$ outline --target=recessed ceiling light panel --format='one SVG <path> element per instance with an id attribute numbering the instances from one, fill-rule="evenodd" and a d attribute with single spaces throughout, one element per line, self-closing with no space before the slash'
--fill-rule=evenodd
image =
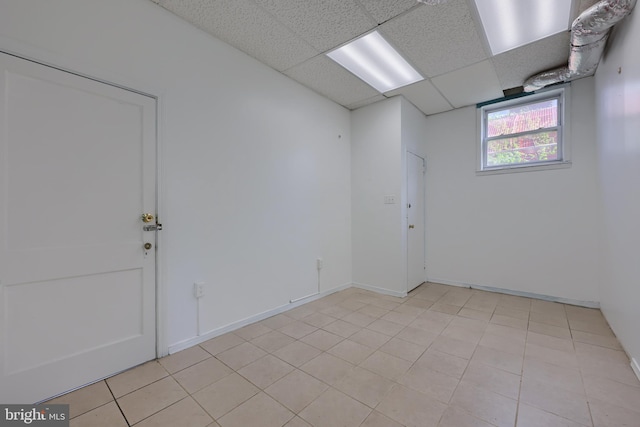
<path id="1" fill-rule="evenodd" d="M 495 55 L 564 31 L 568 31 L 572 0 L 475 0 L 478 11 L 493 54 Z"/>
<path id="2" fill-rule="evenodd" d="M 422 80 L 423 78 L 378 32 L 374 31 L 326 54 L 330 57 L 330 58 L 382 93 Z"/>

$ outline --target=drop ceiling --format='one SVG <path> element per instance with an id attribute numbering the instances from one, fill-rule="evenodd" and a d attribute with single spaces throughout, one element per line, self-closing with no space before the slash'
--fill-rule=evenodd
<path id="1" fill-rule="evenodd" d="M 535 73 L 567 64 L 569 52 L 569 32 L 563 32 L 506 52 L 492 56 L 473 0 L 450 0 L 443 4 L 430 6 L 418 3 L 414 0 L 150 0 L 204 31 L 231 45 L 320 94 L 352 110 L 395 95 L 402 95 L 427 115 L 433 114 L 502 97 L 503 90 L 521 86 L 526 79 Z M 384 94 L 378 92 L 327 57 L 325 53 L 373 30 L 377 30 L 426 78 L 422 81 Z M 571 19 L 593 4 L 598 0 L 574 0 Z"/>

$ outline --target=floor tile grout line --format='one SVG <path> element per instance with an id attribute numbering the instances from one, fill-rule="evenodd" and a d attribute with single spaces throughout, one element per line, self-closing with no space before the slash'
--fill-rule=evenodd
<path id="1" fill-rule="evenodd" d="M 595 426 L 594 417 L 592 412 L 591 403 L 592 403 L 589 394 L 587 394 L 587 389 L 584 376 L 583 369 L 581 365 L 577 360 L 576 342 L 573 338 L 574 334 L 572 329 L 570 329 L 571 340 L 575 354 L 576 352 L 576 357 L 577 365 L 580 376 L 582 386 L 586 400 L 588 410 L 592 426 Z M 565 314 L 566 312 L 566 305 L 565 307 Z"/>
<path id="2" fill-rule="evenodd" d="M 462 373 L 461 374 L 457 384 L 452 393 L 448 403 L 447 404 L 448 407 L 452 406 L 452 402 L 451 402 L 463 379 L 468 369 L 472 359 L 476 352 L 479 346 L 479 342 L 474 349 L 474 350 L 469 359 L 467 359 L 467 363 Z M 464 408 L 458 408 L 461 409 L 469 415 L 475 418 L 477 418 L 472 414 Z M 483 336 L 485 332 L 483 332 Z M 439 420 L 438 425 L 440 421 L 441 420 Z"/>
<path id="3" fill-rule="evenodd" d="M 355 400 L 361 403 L 370 409 L 369 415 L 378 408 L 380 404 L 386 397 L 394 387 L 403 386 L 400 382 L 410 369 L 416 366 L 418 362 L 424 355 L 428 351 L 433 348 L 432 346 L 434 341 L 439 337 L 444 336 L 443 332 L 450 326 L 452 321 L 458 318 L 470 319 L 459 313 L 465 308 L 471 308 L 465 306 L 470 302 L 473 297 L 473 294 L 467 298 L 462 306 L 454 305 L 459 309 L 455 314 L 448 312 L 446 306 L 444 311 L 440 311 L 436 308 L 432 307 L 445 297 L 452 291 L 447 291 L 439 296 L 436 301 L 428 301 L 431 305 L 425 308 L 424 306 L 414 306 L 422 310 L 413 309 L 406 312 L 407 313 L 413 313 L 410 315 L 393 318 L 393 316 L 388 316 L 388 314 L 393 313 L 406 314 L 401 308 L 404 304 L 409 303 L 409 299 L 397 305 L 385 303 L 384 301 L 394 302 L 396 301 L 389 298 L 378 304 L 373 304 L 368 294 L 364 294 L 368 299 L 367 303 L 364 303 L 365 299 L 363 296 L 361 301 L 356 298 L 352 300 L 366 304 L 361 307 L 351 305 L 352 308 L 343 307 L 345 310 L 352 312 L 349 314 L 345 314 L 338 318 L 334 317 L 337 312 L 332 312 L 333 316 L 329 315 L 328 317 L 332 317 L 335 319 L 330 323 L 334 323 L 340 320 L 344 321 L 343 318 L 351 314 L 360 312 L 364 315 L 368 315 L 364 312 L 359 311 L 361 310 L 370 307 L 378 310 L 377 314 L 371 317 L 375 318 L 374 322 L 381 319 L 397 325 L 402 328 L 394 333 L 388 333 L 393 331 L 386 330 L 383 335 L 388 338 L 387 343 L 394 338 L 398 338 L 398 340 L 412 344 L 416 343 L 406 340 L 399 336 L 403 331 L 410 327 L 411 323 L 417 319 L 418 317 L 427 312 L 442 313 L 450 315 L 445 326 L 427 346 L 420 353 L 417 358 L 413 355 L 409 361 L 403 357 L 396 356 L 395 354 L 389 353 L 381 349 L 384 345 L 371 349 L 374 352 L 380 352 L 393 357 L 397 357 L 405 362 L 408 362 L 407 368 L 401 377 L 392 379 L 392 387 L 386 390 L 384 394 L 374 406 L 372 407 L 361 401 L 347 392 L 343 392 L 334 385 L 328 384 L 319 378 L 317 379 L 327 386 L 327 390 L 322 393 L 324 393 L 328 390 L 333 389 L 345 394 Z M 474 343 L 473 351 L 467 359 L 465 356 L 467 363 L 451 395 L 446 403 L 447 407 L 454 407 L 462 410 L 474 418 L 477 417 L 472 413 L 461 407 L 451 405 L 451 401 L 462 380 L 468 371 L 470 363 L 480 347 L 480 343 L 487 332 L 487 327 L 492 324 L 499 325 L 499 323 L 492 323 L 491 319 L 496 313 L 498 307 L 508 307 L 508 302 L 499 300 L 493 307 L 493 310 L 489 313 L 490 315 L 489 320 L 486 320 L 486 325 L 482 332 L 478 341 Z M 520 414 L 520 407 L 524 378 L 524 360 L 527 354 L 527 345 L 529 342 L 530 334 L 535 331 L 530 330 L 531 326 L 533 309 L 533 301 L 529 300 L 529 308 L 527 311 L 527 324 L 525 330 L 526 333 L 525 338 L 525 348 L 522 355 L 522 364 L 520 367 L 520 378 L 516 409 L 516 423 Z M 590 331 L 594 329 L 590 327 L 589 323 L 592 320 L 580 320 L 583 317 L 591 316 L 590 312 L 580 312 L 574 312 L 571 318 L 579 317 L 580 322 L 586 322 L 586 324 L 580 323 L 577 327 L 581 329 L 587 329 L 586 333 L 605 336 L 610 336 L 607 334 L 598 333 L 597 329 L 595 333 Z M 576 344 L 578 341 L 574 338 L 575 332 L 579 330 L 572 328 L 569 322 L 569 318 L 567 306 L 566 304 L 562 304 L 563 310 L 567 320 L 567 324 L 570 334 L 571 344 L 573 355 L 577 354 L 577 349 Z M 584 374 L 583 376 L 584 368 L 579 363 L 577 366 L 582 383 L 582 389 L 584 392 L 589 410 L 590 422 L 594 424 L 594 416 L 591 412 L 591 402 L 589 398 L 586 394 L 586 386 L 584 380 Z M 299 319 L 291 318 L 301 322 L 304 317 L 312 316 L 327 310 L 331 311 L 332 305 L 326 303 L 324 304 L 315 306 L 311 312 L 302 318 Z M 336 346 L 346 340 L 351 339 L 351 335 L 347 337 L 340 335 L 336 335 L 341 338 L 340 342 L 333 345 L 326 350 L 320 349 L 320 353 L 313 358 L 326 354 L 332 355 L 329 351 Z M 360 366 L 364 362 L 361 361 L 354 363 L 339 356 L 334 356 L 352 365 L 352 370 L 356 367 L 360 367 L 365 370 L 380 376 L 377 372 Z M 277 350 L 271 351 L 273 352 L 268 351 L 259 359 L 266 357 L 266 354 L 272 355 L 292 367 L 293 370 L 298 370 L 307 373 L 299 367 L 295 366 L 283 359 L 282 359 L 274 354 Z M 204 360 L 200 360 L 190 365 L 185 367 L 180 370 L 173 373 L 167 373 L 167 376 L 171 376 L 176 383 L 177 381 L 174 375 L 200 363 Z M 127 424 L 130 425 L 119 403 L 118 399 L 116 399 L 112 389 L 107 385 L 111 394 Z M 614 351 L 620 351 L 605 345 L 600 345 L 600 343 L 591 343 L 587 342 L 588 345 Z M 373 329 L 368 328 L 369 325 L 361 326 L 362 325 L 351 324 L 360 329 L 358 332 L 366 330 L 377 333 L 381 333 Z M 228 366 L 214 355 L 203 347 L 199 347 L 209 356 L 205 360 L 209 359 L 212 357 L 221 362 L 224 366 Z M 142 388 L 160 381 L 167 377 L 163 377 L 135 390 L 134 390 L 120 397 L 120 399 Z M 338 299 L 332 302 L 333 306 L 340 306 L 346 299 L 350 299 L 352 297 L 348 296 L 346 298 Z M 229 350 L 244 343 L 251 343 L 251 340 L 247 340 L 246 338 L 237 335 L 243 342 L 235 345 L 223 351 Z M 157 413 L 182 401 L 187 398 L 184 397 L 151 415 L 148 416 L 150 417 Z M 319 328 L 316 326 L 309 324 L 313 327 L 331 334 L 335 334 L 329 330 L 325 329 L 328 325 L 324 325 Z M 298 412 L 291 410 L 290 411 L 296 416 L 312 403 L 316 399 L 314 399 Z M 567 339 L 565 338 L 559 337 L 550 333 L 546 333 L 536 332 L 546 336 L 561 339 Z M 229 411 L 228 410 L 227 414 L 235 409 L 256 395 L 255 393 L 253 396 L 245 400 Z M 262 388 L 256 385 L 258 390 L 258 393 L 263 392 L 267 394 L 265 390 L 269 386 Z M 538 409 L 555 415 L 565 419 L 569 419 L 541 408 Z M 291 337 L 294 341 L 292 343 L 305 341 L 300 341 L 304 336 L 299 338 Z M 506 328 L 511 328 L 517 330 L 521 329 L 510 325 L 501 325 Z M 193 394 L 187 392 L 179 382 L 180 387 L 187 393 L 187 396 L 193 398 Z M 237 370 L 230 367 L 231 372 L 243 376 L 237 372 L 242 368 Z M 208 413 L 200 403 L 196 401 L 201 409 Z M 269 332 L 274 331 L 279 331 L 278 329 L 268 328 Z M 617 383 L 624 384 L 624 383 L 613 379 L 611 380 Z M 409 324 L 405 324 L 408 318 L 412 320 Z M 514 300 L 514 302 L 518 302 L 518 309 L 522 307 L 519 302 Z M 415 298 L 417 294 L 410 295 L 410 298 Z M 483 389 L 482 385 L 478 385 L 479 389 Z M 467 341 L 471 342 L 472 340 L 463 339 L 463 341 Z M 263 334 L 251 338 L 255 339 Z M 546 348 L 552 348 L 545 345 L 542 346 Z M 398 320 L 402 320 L 402 322 L 395 322 Z M 389 379 L 386 375 L 382 377 Z M 439 402 L 443 400 L 434 399 Z M 194 392 L 195 395 L 200 390 Z M 278 399 L 274 398 L 279 404 Z M 357 295 L 355 293 L 349 295 Z M 473 304 L 477 304 L 475 300 Z M 407 308 L 411 305 L 407 304 Z M 321 313 L 326 316 L 328 314 Z M 556 325 L 548 325 L 552 327 Z M 218 421 L 212 417 L 216 422 Z M 248 378 L 247 381 L 251 382 Z M 497 394 L 504 396 L 500 393 Z M 458 326 L 464 328 L 464 326 Z M 411 387 L 405 386 L 411 389 Z M 316 378 L 312 375 L 313 378 Z M 384 312 L 384 314 L 380 313 Z M 600 326 L 596 324 L 596 326 Z M 285 325 L 281 327 L 287 326 Z M 351 323 L 347 321 L 346 322 Z"/>
<path id="4" fill-rule="evenodd" d="M 125 414 L 114 394 L 106 379 L 104 381 L 107 387 L 113 398 L 114 403 L 117 405 L 118 409 L 122 415 L 123 418 L 127 424 L 127 426 L 131 427 L 131 424 Z"/>
<path id="5" fill-rule="evenodd" d="M 173 379 L 187 395 L 184 397 L 155 412 L 140 420 L 135 424 L 137 424 L 148 418 L 149 418 L 166 409 L 180 402 L 189 397 L 192 397 L 191 395 L 174 376 L 174 375 L 187 369 L 205 360 L 210 359 L 207 358 L 175 372 L 172 374 L 167 371 L 161 363 L 160 365 L 167 373 L 167 375 L 163 377 L 153 381 L 143 386 L 129 392 L 123 395 L 116 399 L 113 392 L 109 386 L 106 380 L 105 381 L 118 407 L 125 418 L 126 422 L 130 427 L 132 426 L 121 407 L 118 400 L 153 384 L 155 384 L 169 377 Z M 191 398 L 197 403 L 200 404 L 193 398 Z"/>
<path id="6" fill-rule="evenodd" d="M 69 419 L 69 420 L 76 419 L 87 414 L 88 414 L 93 411 L 103 407 L 111 403 L 117 403 L 114 399 L 110 401 L 106 402 L 99 405 L 93 408 L 75 416 L 76 417 L 70 418 Z M 125 421 L 128 425 L 128 422 L 125 416 Z M 100 380 L 103 381 L 105 380 Z M 124 413 L 123 416 L 124 418 Z"/>
<path id="7" fill-rule="evenodd" d="M 194 392 L 193 394 L 188 392 L 185 388 L 185 390 L 188 394 L 188 397 L 192 399 L 208 416 L 210 416 L 213 421 L 213 422 L 217 423 L 217 421 L 215 417 L 207 411 L 193 395 L 194 394 L 207 387 L 209 386 L 206 386 Z M 207 426 L 211 424 L 210 422 Z M 226 378 L 226 377 L 227 376 L 223 377 Z"/>
<path id="8" fill-rule="evenodd" d="M 584 384 L 584 379 L 581 367 L 578 364 L 578 372 L 580 376 L 580 379 L 584 393 L 584 399 L 588 409 L 591 426 L 595 425 L 591 411 L 591 404 L 590 399 L 586 392 L 586 387 Z M 582 424 L 575 420 L 556 413 L 551 412 L 546 409 L 539 407 L 533 406 L 539 410 L 551 413 L 556 416 L 569 421 L 579 424 Z M 559 387 L 552 385 L 549 386 L 559 388 L 566 392 L 573 393 L 573 392 L 562 387 Z M 575 354 L 575 342 L 571 339 L 573 348 Z M 524 371 L 521 379 L 524 381 Z M 525 350 L 525 358 L 526 356 L 526 348 Z M 557 364 L 553 366 L 559 367 Z M 549 363 L 544 361 L 543 361 L 543 363 Z"/>
<path id="9" fill-rule="evenodd" d="M 188 393 L 187 395 L 182 398 L 155 412 L 140 420 L 136 422 L 133 426 L 134 427 L 145 420 L 150 418 L 171 407 L 191 397 Z"/>
<path id="10" fill-rule="evenodd" d="M 523 351 L 522 360 L 522 364 L 520 372 L 520 382 L 519 386 L 517 403 L 516 410 L 516 415 L 514 427 L 518 425 L 518 421 L 520 414 L 520 407 L 522 402 L 521 398 L 522 396 L 522 390 L 524 379 L 524 366 L 526 357 L 527 349 L 527 344 L 529 336 L 529 330 L 527 330 L 525 337 L 525 343 Z"/>
<path id="11" fill-rule="evenodd" d="M 116 398 L 112 391 L 113 396 L 116 401 L 132 394 L 146 387 L 156 383 L 165 379 L 171 376 L 173 376 L 167 372 L 167 375 L 162 377 L 162 378 L 157 379 L 145 384 L 145 385 L 139 387 L 126 393 L 121 396 Z M 110 378 L 114 378 L 115 376 L 114 377 L 110 377 Z"/>

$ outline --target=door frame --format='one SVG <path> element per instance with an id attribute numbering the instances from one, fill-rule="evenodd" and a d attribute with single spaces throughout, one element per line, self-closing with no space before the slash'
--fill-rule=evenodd
<path id="1" fill-rule="evenodd" d="M 413 155 L 422 160 L 423 167 L 422 176 L 423 190 L 422 194 L 423 202 L 423 214 L 421 219 L 423 232 L 423 242 L 424 258 L 423 262 L 425 270 L 424 271 L 423 281 L 427 281 L 426 260 L 426 238 L 427 234 L 426 229 L 426 158 L 423 154 L 418 154 L 410 150 L 406 150 L 405 155 L 405 169 L 406 167 L 405 182 L 406 202 L 404 206 L 405 211 L 404 222 L 405 222 L 404 231 L 406 235 L 406 293 L 410 292 L 410 286 L 409 282 L 410 278 L 409 269 L 410 256 L 409 249 L 408 227 L 409 223 L 409 210 L 408 206 L 409 200 L 409 169 L 410 155 Z"/>
<path id="2" fill-rule="evenodd" d="M 162 170 L 163 148 L 161 136 L 161 122 L 164 102 L 162 96 L 155 95 L 146 91 L 135 89 L 129 85 L 116 83 L 110 79 L 101 78 L 75 70 L 80 68 L 78 64 L 66 64 L 60 65 L 39 58 L 49 57 L 53 60 L 51 53 L 27 48 L 22 44 L 9 41 L 3 37 L 0 37 L 0 53 L 4 54 L 57 70 L 144 96 L 153 99 L 155 103 L 155 134 L 156 156 L 156 215 L 159 221 L 164 221 L 164 187 Z M 156 359 L 169 354 L 169 346 L 167 340 L 166 315 L 168 311 L 168 304 L 165 280 L 165 255 L 163 234 L 156 231 L 155 274 L 155 339 L 156 343 L 155 347 Z M 152 91 L 161 93 L 160 89 Z M 28 54 L 22 53 L 26 51 L 30 52 Z"/>

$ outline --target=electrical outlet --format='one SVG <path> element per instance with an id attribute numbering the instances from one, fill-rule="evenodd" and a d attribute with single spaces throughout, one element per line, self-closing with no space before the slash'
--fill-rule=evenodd
<path id="1" fill-rule="evenodd" d="M 317 269 L 319 270 L 323 268 L 324 264 L 323 260 L 322 258 L 318 258 L 317 261 Z"/>
<path id="2" fill-rule="evenodd" d="M 204 295 L 204 287 L 205 283 L 203 282 L 195 282 L 194 285 L 194 297 L 198 299 L 203 297 Z"/>

